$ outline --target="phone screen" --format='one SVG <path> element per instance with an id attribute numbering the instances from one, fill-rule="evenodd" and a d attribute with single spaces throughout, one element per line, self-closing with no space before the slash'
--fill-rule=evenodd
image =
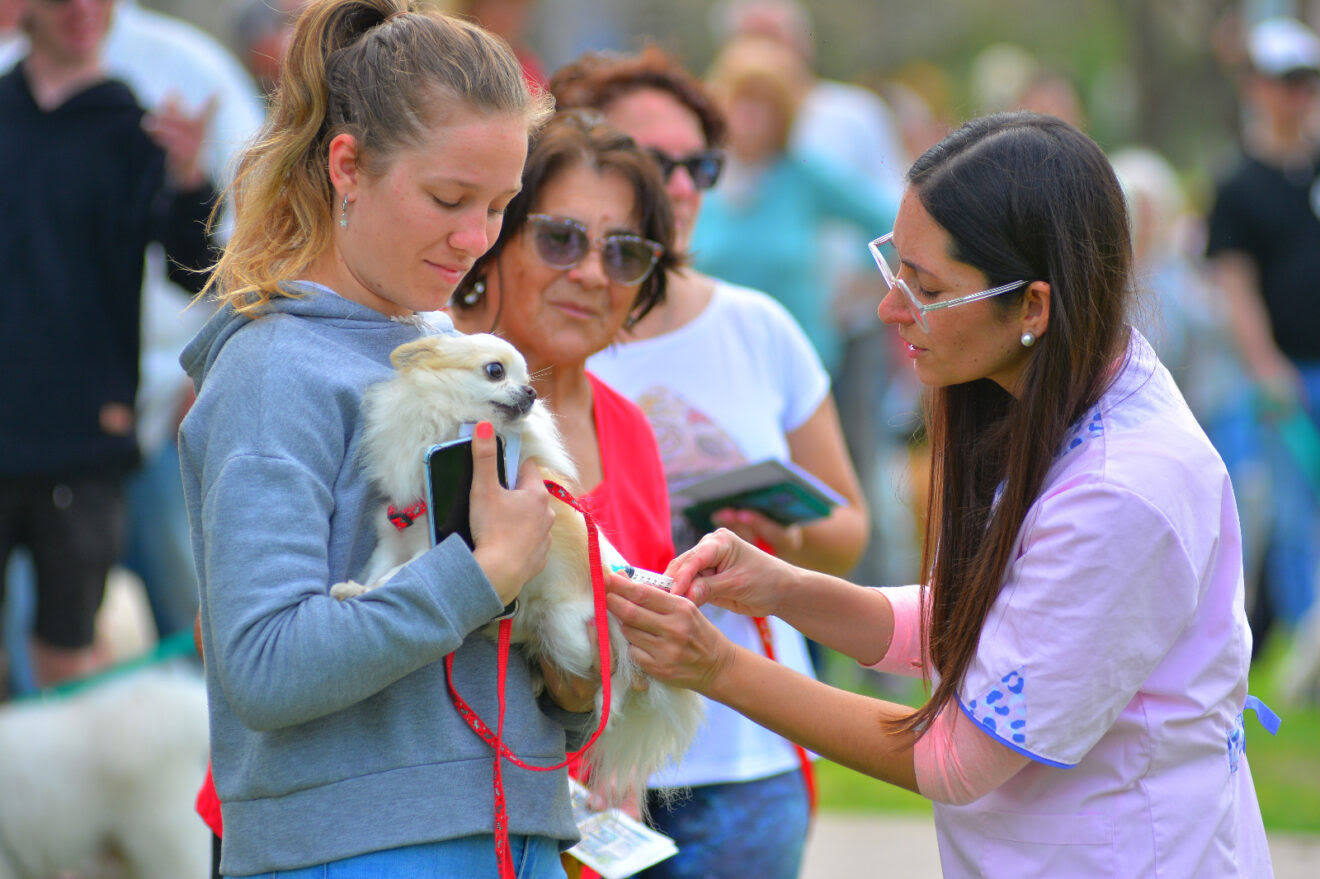
<path id="1" fill-rule="evenodd" d="M 426 459 L 428 499 L 427 504 L 433 546 L 451 534 L 458 533 L 470 548 L 474 547 L 470 526 L 470 495 L 473 478 L 473 466 L 470 437 L 432 446 L 428 451 Z M 508 487 L 503 438 L 497 435 L 497 468 L 500 484 Z"/>

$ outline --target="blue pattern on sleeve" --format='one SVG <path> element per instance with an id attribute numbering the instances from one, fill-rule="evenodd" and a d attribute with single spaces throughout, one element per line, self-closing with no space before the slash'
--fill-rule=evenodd
<path id="1" fill-rule="evenodd" d="M 973 719 L 997 738 L 1023 746 L 1026 741 L 1027 713 L 1023 669 L 1019 667 L 1003 676 L 999 684 L 991 688 L 982 698 L 970 701 L 967 707 Z"/>
<path id="2" fill-rule="evenodd" d="M 1091 413 L 1090 417 L 1079 421 L 1072 427 L 1056 455 L 1056 459 L 1063 457 L 1089 440 L 1103 434 L 1104 430 L 1103 416 L 1098 408 Z"/>

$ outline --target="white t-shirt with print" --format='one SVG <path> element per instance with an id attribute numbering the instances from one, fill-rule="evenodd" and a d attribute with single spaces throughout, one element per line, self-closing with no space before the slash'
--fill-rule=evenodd
<path id="1" fill-rule="evenodd" d="M 712 301 L 696 318 L 671 333 L 611 347 L 589 359 L 587 369 L 642 407 L 655 432 L 667 478 L 672 485 L 700 473 L 709 473 L 770 458 L 788 460 L 787 435 L 803 425 L 817 410 L 829 392 L 829 378 L 803 331 L 781 305 L 760 291 L 717 282 Z M 721 704 L 706 700 L 706 722 L 684 760 L 654 776 L 651 786 L 684 786 L 754 780 L 794 769 L 800 764 L 790 743 Z M 804 674 L 813 674 L 803 638 L 796 630 L 776 618 L 770 618 L 774 646 L 779 662 Z M 759 653 L 764 652 L 753 622 L 744 616 L 709 606 L 704 612 L 731 641 Z M 681 552 L 696 539 L 676 513 L 675 547 Z"/>

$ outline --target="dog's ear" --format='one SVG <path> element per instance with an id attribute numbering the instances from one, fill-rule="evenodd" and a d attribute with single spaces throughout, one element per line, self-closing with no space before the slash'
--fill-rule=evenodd
<path id="1" fill-rule="evenodd" d="M 414 368 L 421 368 L 434 367 L 441 360 L 439 346 L 435 337 L 426 337 L 400 345 L 392 351 L 390 358 L 392 364 L 396 370 L 403 371 Z"/>

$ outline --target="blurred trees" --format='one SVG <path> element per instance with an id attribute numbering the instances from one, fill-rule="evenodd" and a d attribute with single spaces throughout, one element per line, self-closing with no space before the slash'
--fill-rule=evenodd
<path id="1" fill-rule="evenodd" d="M 989 45 L 1011 44 L 1036 57 L 1044 67 L 1073 81 L 1083 99 L 1091 132 L 1106 148 L 1137 141 L 1160 149 L 1181 168 L 1209 176 L 1230 150 L 1238 119 L 1231 79 L 1213 48 L 1232 45 L 1234 15 L 1246 0 L 941 0 L 919 3 L 894 0 L 805 0 L 815 22 L 818 70 L 828 77 L 874 83 L 923 63 L 943 74 L 949 116 L 957 122 L 984 110 L 976 104 L 977 84 L 971 80 L 974 59 Z M 632 49 L 648 36 L 679 56 L 695 71 L 702 72 L 715 52 L 717 38 L 712 29 L 713 0 L 533 0 L 539 7 L 531 42 L 552 68 L 586 48 Z M 186 17 L 228 40 L 225 0 L 138 0 L 147 5 Z"/>
<path id="2" fill-rule="evenodd" d="M 1084 100 L 1091 132 L 1106 148 L 1136 142 L 1156 147 L 1193 175 L 1210 176 L 1231 150 L 1237 122 L 1233 83 L 1213 48 L 1230 40 L 1239 0 L 943 0 L 921 3 L 892 0 L 811 0 L 820 73 L 834 78 L 874 83 L 923 61 L 934 65 L 947 77 L 950 116 L 959 121 L 983 111 L 975 102 L 976 84 L 970 81 L 974 59 L 987 47 L 1002 42 L 1025 49 L 1048 69 L 1073 81 Z M 634 48 L 645 33 L 676 54 L 701 73 L 714 53 L 716 38 L 712 31 L 712 0 L 613 0 L 608 4 L 620 32 L 630 35 L 619 48 Z M 573 29 L 575 16 L 541 15 L 542 30 Z M 594 6 L 581 0 L 540 0 L 544 14 L 563 4 Z"/>

